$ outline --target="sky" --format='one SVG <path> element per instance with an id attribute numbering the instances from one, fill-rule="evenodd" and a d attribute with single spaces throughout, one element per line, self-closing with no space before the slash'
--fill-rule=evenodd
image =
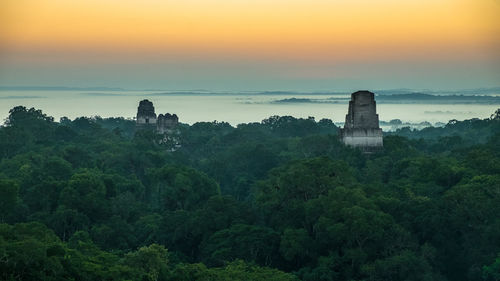
<path id="1" fill-rule="evenodd" d="M 0 0 L 0 86 L 37 86 L 118 87 L 133 89 L 163 89 L 252 90 L 292 90 L 387 89 L 402 88 L 425 89 L 456 89 L 500 86 L 500 0 L 181 0 Z"/>

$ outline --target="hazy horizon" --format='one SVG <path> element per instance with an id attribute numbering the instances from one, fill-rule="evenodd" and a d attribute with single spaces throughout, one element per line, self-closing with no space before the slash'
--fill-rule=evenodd
<path id="1" fill-rule="evenodd" d="M 351 92 L 341 93 L 299 93 L 295 92 L 241 93 L 213 93 L 209 92 L 189 93 L 161 93 L 161 91 L 130 91 L 116 90 L 112 91 L 94 90 L 80 90 L 34 90 L 0 91 L 0 120 L 7 118 L 10 109 L 19 105 L 39 109 L 56 120 L 63 116 L 72 119 L 83 116 L 120 117 L 130 118 L 135 117 L 140 99 L 150 99 L 154 104 L 157 114 L 174 113 L 178 115 L 180 122 L 190 124 L 198 122 L 211 122 L 215 120 L 235 125 L 243 123 L 259 122 L 274 115 L 302 118 L 314 117 L 318 120 L 325 118 L 338 122 L 344 122 Z M 418 123 L 426 121 L 434 124 L 438 122 L 445 123 L 452 119 L 462 120 L 474 118 L 489 118 L 500 106 L 500 98 L 499 94 L 473 97 L 464 96 L 461 100 L 453 100 L 461 97 L 457 94 L 430 100 L 419 100 L 419 94 L 413 100 L 407 98 L 404 92 L 400 100 L 392 100 L 395 96 L 388 94 L 376 96 L 377 110 L 381 121 L 399 119 L 405 122 Z"/>
<path id="2" fill-rule="evenodd" d="M 29 1 L 5 0 L 0 15 L 0 85 L 13 85 L 119 87 L 134 89 L 166 88 L 171 89 L 250 90 L 321 90 L 392 89 L 403 88 L 444 90 L 483 87 L 497 87 L 500 80 L 500 39 L 500 22 L 496 18 L 500 11 L 500 2 L 496 0 L 397 1 L 393 0 L 369 1 L 364 0 L 344 1 L 259 0 L 241 1 L 218 0 L 211 2 L 192 0 L 177 2 L 116 0 L 90 1 L 35 0 Z"/>
<path id="3" fill-rule="evenodd" d="M 278 92 L 303 93 L 352 93 L 361 90 L 367 90 L 375 93 L 380 92 L 402 92 L 400 93 L 417 92 L 448 93 L 469 93 L 469 94 L 486 92 L 491 93 L 500 93 L 500 85 L 485 86 L 481 86 L 469 88 L 392 88 L 391 87 L 370 89 L 353 86 L 349 88 L 332 87 L 328 88 L 307 88 L 301 89 L 279 88 L 244 88 L 238 89 L 216 88 L 170 88 L 166 87 L 148 88 L 133 88 L 123 87 L 119 85 L 104 85 L 100 86 L 90 85 L 58 85 L 54 84 L 48 85 L 0 85 L 0 91 L 57 91 L 78 90 L 101 91 L 123 91 L 168 92 L 196 92 L 219 93 L 255 93 Z"/>

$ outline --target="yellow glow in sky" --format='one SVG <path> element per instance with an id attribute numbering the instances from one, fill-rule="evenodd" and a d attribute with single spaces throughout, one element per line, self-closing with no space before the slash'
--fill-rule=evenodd
<path id="1" fill-rule="evenodd" d="M 453 48 L 459 55 L 464 51 L 486 49 L 498 43 L 500 31 L 500 20 L 494 17 L 500 15 L 500 3 L 495 0 L 427 0 L 412 1 L 390 0 L 332 0 L 289 1 L 277 0 L 217 0 L 213 1 L 199 0 L 168 1 L 152 0 L 3 0 L 3 12 L 8 15 L 1 20 L 0 39 L 4 46 L 23 49 L 37 48 L 58 50 L 71 49 L 112 49 L 116 51 L 151 50 L 161 52 L 232 52 L 254 55 L 279 54 L 283 56 L 294 56 L 315 58 L 325 56 L 355 57 L 359 54 L 369 57 L 388 56 L 394 55 L 394 48 L 401 52 L 419 56 L 420 51 L 427 48 L 431 50 Z"/>
<path id="2" fill-rule="evenodd" d="M 13 69 L 20 65 L 38 66 L 38 71 L 49 65 L 78 65 L 90 63 L 127 63 L 131 65 L 175 60 L 189 62 L 240 62 L 242 69 L 246 62 L 265 61 L 260 66 L 263 70 L 276 69 L 281 65 L 281 70 L 272 70 L 278 77 L 289 70 L 288 63 L 299 67 L 291 72 L 306 76 L 327 77 L 333 73 L 347 73 L 349 67 L 360 66 L 364 63 L 378 63 L 375 73 L 382 71 L 390 78 L 391 70 L 398 74 L 402 70 L 380 69 L 381 63 L 389 66 L 404 62 L 428 62 L 429 70 L 446 63 L 452 70 L 454 62 L 463 66 L 474 64 L 475 70 L 470 72 L 478 77 L 489 75 L 488 81 L 495 81 L 491 70 L 498 71 L 500 42 L 500 0 L 119 0 L 0 0 L 0 69 L 8 79 L 19 76 Z M 234 73 L 233 69 L 221 70 L 221 78 L 223 72 Z M 55 70 L 54 74 L 66 72 L 61 68 Z M 193 70 L 203 68 L 192 65 Z M 471 76 L 464 72 L 461 77 Z M 428 73 L 422 68 L 419 73 Z"/>

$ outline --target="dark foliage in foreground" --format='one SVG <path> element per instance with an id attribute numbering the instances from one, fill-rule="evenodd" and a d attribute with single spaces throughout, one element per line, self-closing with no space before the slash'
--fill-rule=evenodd
<path id="1" fill-rule="evenodd" d="M 369 156 L 342 145 L 336 137 L 338 128 L 329 120 L 299 119 L 291 117 L 272 117 L 259 123 L 241 124 L 235 128 L 226 123 L 201 123 L 180 126 L 181 148 L 173 152 L 167 144 L 159 145 L 153 132 L 144 131 L 134 132 L 134 121 L 118 118 L 64 118 L 58 123 L 38 110 L 15 107 L 0 130 L 0 280 L 344 280 L 500 280 L 500 111 L 485 120 L 452 121 L 443 128 L 430 128 L 419 131 L 401 130 L 384 137 L 385 150 Z"/>

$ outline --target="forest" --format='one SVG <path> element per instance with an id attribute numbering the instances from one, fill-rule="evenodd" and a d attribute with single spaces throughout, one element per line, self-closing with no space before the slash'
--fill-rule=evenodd
<path id="1" fill-rule="evenodd" d="M 488 119 L 451 120 L 446 126 L 416 130 L 405 128 L 384 134 L 384 149 L 370 155 L 343 145 L 338 139 L 338 128 L 331 120 L 285 116 L 274 116 L 257 123 L 241 124 L 235 127 L 225 122 L 201 122 L 191 125 L 179 124 L 176 142 L 161 141 L 155 132 L 135 129 L 135 121 L 122 118 L 81 117 L 73 120 L 62 118 L 58 122 L 40 110 L 20 106 L 12 108 L 0 131 L 0 280 L 139 280 L 208 281 L 293 280 L 316 281 L 423 281 L 500 281 L 500 108 Z"/>

